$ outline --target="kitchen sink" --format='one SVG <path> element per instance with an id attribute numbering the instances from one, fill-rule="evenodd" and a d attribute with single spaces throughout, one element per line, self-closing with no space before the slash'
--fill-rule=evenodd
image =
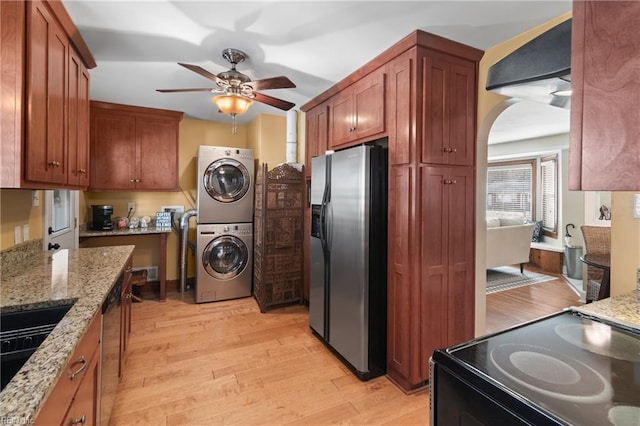
<path id="1" fill-rule="evenodd" d="M 2 373 L 0 390 L 4 388 L 60 321 L 72 307 L 73 303 L 13 312 L 0 313 L 0 368 Z"/>

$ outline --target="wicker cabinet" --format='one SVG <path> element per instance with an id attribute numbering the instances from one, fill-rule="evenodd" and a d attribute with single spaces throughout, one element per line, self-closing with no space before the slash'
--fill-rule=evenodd
<path id="1" fill-rule="evenodd" d="M 254 296 L 262 312 L 274 307 L 295 302 L 302 302 L 303 270 L 304 173 L 289 164 L 282 164 L 269 171 L 265 162 L 258 169 L 255 190 L 254 257 Z"/>

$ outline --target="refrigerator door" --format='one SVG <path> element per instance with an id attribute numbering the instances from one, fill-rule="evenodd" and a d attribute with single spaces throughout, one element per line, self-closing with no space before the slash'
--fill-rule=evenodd
<path id="1" fill-rule="evenodd" d="M 325 258 L 322 245 L 321 237 L 323 233 L 322 228 L 323 197 L 325 192 L 326 180 L 326 156 L 322 156 L 312 158 L 312 174 L 310 200 L 312 207 L 312 234 L 310 238 L 310 273 L 309 296 L 309 317 L 310 327 L 321 336 L 325 339 L 325 322 L 327 321 L 325 301 Z"/>
<path id="2" fill-rule="evenodd" d="M 327 209 L 327 237 L 331 254 L 329 298 L 329 344 L 360 372 L 368 371 L 368 343 L 369 293 L 368 252 L 367 248 L 369 231 L 370 155 L 371 146 L 359 146 L 354 148 L 336 152 L 331 157 L 331 199 Z"/>

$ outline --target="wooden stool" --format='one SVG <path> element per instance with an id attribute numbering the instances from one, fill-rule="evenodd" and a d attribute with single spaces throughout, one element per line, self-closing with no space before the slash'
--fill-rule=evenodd
<path id="1" fill-rule="evenodd" d="M 134 302 L 141 302 L 144 300 L 140 296 L 140 291 L 139 287 L 144 286 L 147 280 L 147 269 L 141 269 L 143 270 L 133 271 L 131 276 L 132 294 L 132 298 Z"/>

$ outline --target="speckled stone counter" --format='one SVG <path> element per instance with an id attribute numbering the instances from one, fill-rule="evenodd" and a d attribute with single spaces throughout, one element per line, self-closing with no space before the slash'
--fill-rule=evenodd
<path id="1" fill-rule="evenodd" d="M 635 290 L 624 294 L 608 298 L 578 307 L 572 308 L 577 311 L 582 312 L 617 322 L 640 330 L 640 291 Z"/>
<path id="2" fill-rule="evenodd" d="M 0 287 L 0 311 L 10 312 L 48 306 L 65 304 L 75 300 L 74 305 L 0 394 L 0 420 L 5 424 L 26 424 L 35 418 L 40 408 L 50 393 L 77 345 L 86 332 L 90 322 L 99 311 L 107 295 L 123 271 L 134 250 L 134 245 L 127 245 L 70 250 L 61 250 L 53 254 L 40 251 L 18 260 L 12 265 L 3 265 Z"/>

